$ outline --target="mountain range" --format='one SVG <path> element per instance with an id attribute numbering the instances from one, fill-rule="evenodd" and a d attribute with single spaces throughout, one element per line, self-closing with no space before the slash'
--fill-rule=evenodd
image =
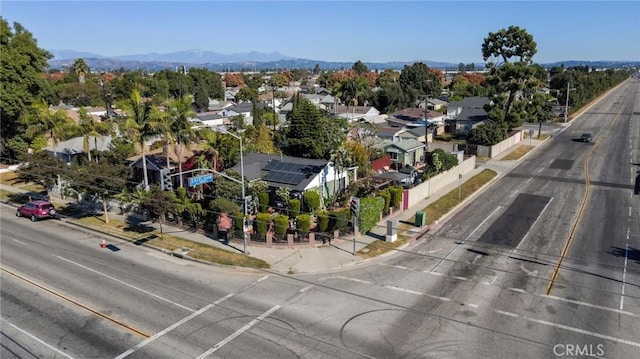
<path id="1" fill-rule="evenodd" d="M 317 64 L 322 70 L 332 69 L 351 68 L 354 62 L 331 62 L 291 57 L 277 52 L 265 53 L 254 51 L 227 55 L 205 50 L 194 49 L 163 54 L 154 53 L 117 56 L 107 56 L 86 52 L 70 50 L 48 50 L 54 57 L 49 60 L 49 69 L 70 67 L 76 59 L 82 58 L 93 71 L 105 71 L 123 68 L 128 70 L 145 69 L 149 71 L 156 71 L 167 68 L 177 69 L 183 66 L 190 67 L 202 67 L 219 72 L 226 71 L 255 70 L 253 71 L 302 68 L 313 69 Z M 431 68 L 446 69 L 457 69 L 457 63 L 416 60 L 417 61 L 401 62 L 371 63 L 362 61 L 372 70 L 401 69 L 406 65 L 410 65 L 416 62 L 422 62 Z M 541 65 L 546 66 L 557 66 L 563 63 L 565 67 L 580 65 L 587 65 L 591 67 L 640 67 L 640 61 L 587 61 L 569 60 Z M 475 63 L 475 69 L 484 69 L 485 63 Z"/>

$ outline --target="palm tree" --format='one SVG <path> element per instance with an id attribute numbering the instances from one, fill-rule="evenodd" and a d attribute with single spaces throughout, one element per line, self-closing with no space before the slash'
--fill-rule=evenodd
<path id="1" fill-rule="evenodd" d="M 101 123 L 94 121 L 84 108 L 79 109 L 80 124 L 79 122 L 80 131 L 83 136 L 83 149 L 87 156 L 89 163 L 92 160 L 90 147 L 89 140 L 90 142 L 90 137 L 94 136 L 94 148 L 97 152 L 97 136 L 107 135 L 110 131 L 110 126 L 105 123 Z M 97 157 L 96 160 L 97 163 Z"/>
<path id="2" fill-rule="evenodd" d="M 196 115 L 191 106 L 192 100 L 191 96 L 186 96 L 169 102 L 168 115 L 170 120 L 169 125 L 169 129 L 177 146 L 176 147 L 176 153 L 178 157 L 180 187 L 183 187 L 182 168 L 182 162 L 183 150 L 185 147 L 189 149 L 191 143 L 197 140 L 197 134 L 189 120 Z"/>
<path id="3" fill-rule="evenodd" d="M 342 146 L 337 149 L 332 151 L 331 154 L 330 161 L 332 162 L 334 169 L 334 192 L 333 196 L 334 198 L 334 202 L 336 202 L 340 182 L 339 179 L 342 173 L 343 167 L 350 161 L 348 151 Z"/>
<path id="4" fill-rule="evenodd" d="M 143 100 L 138 90 L 134 89 L 129 100 L 125 104 L 126 108 L 125 129 L 128 136 L 140 146 L 141 156 L 143 166 L 144 186 L 145 191 L 149 191 L 149 185 L 146 162 L 145 149 L 145 139 L 150 136 L 156 135 L 162 132 L 162 123 L 158 112 L 153 106 L 150 101 Z"/>
<path id="5" fill-rule="evenodd" d="M 41 100 L 33 104 L 33 112 L 31 112 L 24 117 L 22 121 L 27 127 L 26 132 L 27 136 L 31 139 L 39 135 L 44 135 L 50 137 L 46 140 L 51 143 L 54 154 L 55 157 L 56 155 L 55 147 L 63 137 L 66 129 L 71 124 L 70 120 L 62 110 L 52 112 L 45 101 Z"/>
<path id="6" fill-rule="evenodd" d="M 89 70 L 89 68 L 86 62 L 82 58 L 77 58 L 72 66 L 72 69 L 76 76 L 77 76 L 78 80 L 81 84 L 85 82 L 85 77 Z"/>

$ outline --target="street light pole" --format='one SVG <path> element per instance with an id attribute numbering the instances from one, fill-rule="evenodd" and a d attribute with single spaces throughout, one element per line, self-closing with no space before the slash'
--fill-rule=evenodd
<path id="1" fill-rule="evenodd" d="M 246 195 L 245 184 L 244 170 L 243 153 L 243 142 L 242 137 L 231 132 L 223 128 L 217 127 L 216 128 L 217 131 L 227 134 L 239 140 L 240 144 L 240 153 L 241 179 L 242 194 L 243 214 L 243 242 L 244 248 L 243 252 L 246 256 L 248 254 L 247 245 L 247 231 L 246 226 L 244 226 L 245 220 L 246 222 L 248 212 L 247 211 Z"/>
<path id="2" fill-rule="evenodd" d="M 238 136 L 240 143 L 240 157 L 241 173 L 242 191 L 243 211 L 244 217 L 243 215 L 243 242 L 244 248 L 243 252 L 246 256 L 248 254 L 247 249 L 247 231 L 244 225 L 244 223 L 247 219 L 247 205 L 246 201 L 245 182 L 244 172 L 243 155 L 243 142 L 242 137 Z"/>

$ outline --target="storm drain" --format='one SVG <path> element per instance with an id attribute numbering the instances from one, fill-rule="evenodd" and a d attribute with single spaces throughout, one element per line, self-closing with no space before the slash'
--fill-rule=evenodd
<path id="1" fill-rule="evenodd" d="M 173 251 L 172 254 L 172 255 L 176 257 L 183 258 L 190 252 L 193 250 L 190 248 L 182 247 L 184 248 L 179 248 Z"/>

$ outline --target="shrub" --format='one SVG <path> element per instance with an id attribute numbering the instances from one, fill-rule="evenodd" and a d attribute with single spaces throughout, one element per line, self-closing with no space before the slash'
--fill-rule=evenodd
<path id="1" fill-rule="evenodd" d="M 271 214 L 267 213 L 258 213 L 256 216 L 256 232 L 260 235 L 265 235 L 267 232 L 268 225 L 271 220 Z"/>
<path id="2" fill-rule="evenodd" d="M 376 225 L 380 218 L 385 202 L 385 200 L 381 197 L 369 197 L 367 198 L 362 198 L 360 201 L 360 210 L 358 220 L 358 225 L 359 229 L 363 234 L 369 231 Z"/>
<path id="3" fill-rule="evenodd" d="M 402 200 L 404 189 L 400 186 L 392 186 L 388 188 L 391 196 L 390 202 L 394 209 L 400 208 Z"/>
<path id="4" fill-rule="evenodd" d="M 329 219 L 328 212 L 326 211 L 319 211 L 317 214 L 317 230 L 320 232 L 326 232 L 329 226 Z"/>
<path id="5" fill-rule="evenodd" d="M 275 216 L 274 221 L 274 230 L 277 235 L 279 238 L 283 238 L 286 232 L 289 227 L 289 217 L 283 214 L 279 214 Z"/>
<path id="6" fill-rule="evenodd" d="M 388 214 L 391 203 L 391 195 L 389 190 L 388 188 L 379 192 L 379 196 L 383 198 L 384 200 L 383 214 Z"/>
<path id="7" fill-rule="evenodd" d="M 320 204 L 320 198 L 318 193 L 314 191 L 303 192 L 303 201 L 305 209 L 305 211 L 310 213 L 319 208 Z"/>
<path id="8" fill-rule="evenodd" d="M 340 230 L 345 230 L 348 225 L 348 209 L 344 210 L 332 211 L 329 212 L 329 231 Z"/>
<path id="9" fill-rule="evenodd" d="M 259 204 L 259 211 L 262 212 L 266 212 L 269 205 L 269 193 L 267 192 L 261 192 L 258 194 Z"/>
<path id="10" fill-rule="evenodd" d="M 309 214 L 302 214 L 298 216 L 297 215 L 296 221 L 297 219 L 297 228 L 302 234 L 305 238 L 307 234 L 310 230 L 311 224 L 311 218 Z"/>
<path id="11" fill-rule="evenodd" d="M 290 199 L 288 203 L 289 215 L 292 219 L 293 218 L 297 217 L 300 213 L 300 206 L 301 208 L 300 200 L 296 199 Z"/>
<path id="12" fill-rule="evenodd" d="M 236 230 L 243 231 L 243 224 L 244 214 L 241 212 L 237 212 L 233 215 L 234 225 L 233 223 L 235 231 Z"/>

